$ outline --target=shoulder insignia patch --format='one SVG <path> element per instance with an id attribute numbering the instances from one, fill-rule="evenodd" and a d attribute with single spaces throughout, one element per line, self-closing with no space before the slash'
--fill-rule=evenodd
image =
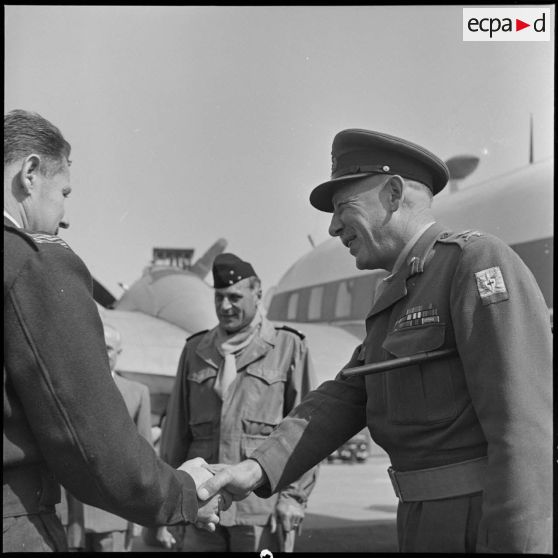
<path id="1" fill-rule="evenodd" d="M 207 333 L 210 330 L 208 329 L 197 332 L 187 338 L 186 341 L 188 341 L 195 337 L 199 336 L 199 335 Z"/>
<path id="2" fill-rule="evenodd" d="M 475 273 L 476 282 L 481 301 L 483 305 L 487 305 L 509 299 L 509 295 L 506 288 L 502 273 L 499 267 L 495 266 Z"/>
<path id="3" fill-rule="evenodd" d="M 27 233 L 36 243 L 40 244 L 45 243 L 54 244 L 58 244 L 68 249 L 70 249 L 69 245 L 61 238 L 57 236 L 40 233 Z"/>
<path id="4" fill-rule="evenodd" d="M 278 330 L 284 330 L 288 331 L 297 335 L 302 339 L 305 339 L 305 335 L 300 331 L 285 325 L 281 325 L 283 326 L 276 326 L 275 329 Z"/>

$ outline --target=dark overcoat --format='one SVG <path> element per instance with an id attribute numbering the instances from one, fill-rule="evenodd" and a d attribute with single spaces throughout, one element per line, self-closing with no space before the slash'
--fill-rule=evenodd
<path id="1" fill-rule="evenodd" d="M 101 320 L 92 296 L 92 279 L 82 260 L 57 236 L 26 233 L 4 220 L 4 389 L 3 436 L 4 518 L 46 512 L 53 513 L 60 496 L 58 482 L 84 502 L 109 511 L 136 523 L 147 525 L 174 524 L 195 520 L 198 512 L 194 480 L 184 472 L 174 470 L 157 457 L 149 443 L 139 435 L 110 373 Z M 14 541 L 4 531 L 4 550 L 21 550 L 21 537 Z"/>

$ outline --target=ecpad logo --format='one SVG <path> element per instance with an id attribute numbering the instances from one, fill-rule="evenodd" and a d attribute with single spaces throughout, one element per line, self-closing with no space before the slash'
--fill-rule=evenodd
<path id="1" fill-rule="evenodd" d="M 552 22 L 550 8 L 523 8 L 507 7 L 505 8 L 463 8 L 463 41 L 549 41 L 551 34 L 550 29 Z"/>

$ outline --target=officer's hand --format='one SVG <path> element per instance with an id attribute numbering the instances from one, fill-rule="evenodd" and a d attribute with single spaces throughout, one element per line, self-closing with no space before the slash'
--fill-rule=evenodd
<path id="1" fill-rule="evenodd" d="M 173 548 L 176 544 L 176 539 L 167 528 L 164 526 L 157 529 L 155 537 L 159 544 L 161 544 L 165 548 L 169 549 Z"/>
<path id="2" fill-rule="evenodd" d="M 301 529 L 301 524 L 304 518 L 305 512 L 304 507 L 296 501 L 290 498 L 279 498 L 276 505 L 274 512 L 271 517 L 271 532 L 275 532 L 278 525 L 284 533 L 294 530 L 300 533 Z"/>
<path id="3" fill-rule="evenodd" d="M 225 509 L 230 506 L 230 496 L 223 492 L 216 491 L 212 497 L 202 501 L 198 498 L 198 515 L 194 524 L 198 528 L 206 530 L 210 532 L 214 532 L 219 521 L 219 513 L 221 509 Z M 182 464 L 178 469 L 186 472 L 193 478 L 198 490 L 202 484 L 212 478 L 213 474 L 208 469 L 208 464 L 201 458 L 195 458 Z"/>
<path id="4" fill-rule="evenodd" d="M 265 473 L 257 461 L 251 459 L 247 459 L 235 465 L 229 465 L 208 466 L 215 471 L 215 475 L 203 484 L 198 490 L 198 495 L 201 500 L 206 500 L 224 489 L 231 496 L 233 500 L 241 500 L 247 497 L 253 490 L 268 480 Z"/>

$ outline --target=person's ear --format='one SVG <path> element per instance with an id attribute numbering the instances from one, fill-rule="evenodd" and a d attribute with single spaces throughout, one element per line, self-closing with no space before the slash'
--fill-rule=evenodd
<path id="1" fill-rule="evenodd" d="M 40 170 L 41 159 L 39 155 L 32 154 L 23 159 L 20 175 L 20 185 L 24 193 L 28 195 L 37 187 Z"/>
<path id="2" fill-rule="evenodd" d="M 398 175 L 392 175 L 389 179 L 384 186 L 384 190 L 386 194 L 386 198 L 388 202 L 390 210 L 394 212 L 398 210 L 403 196 L 404 182 L 403 178 Z"/>

